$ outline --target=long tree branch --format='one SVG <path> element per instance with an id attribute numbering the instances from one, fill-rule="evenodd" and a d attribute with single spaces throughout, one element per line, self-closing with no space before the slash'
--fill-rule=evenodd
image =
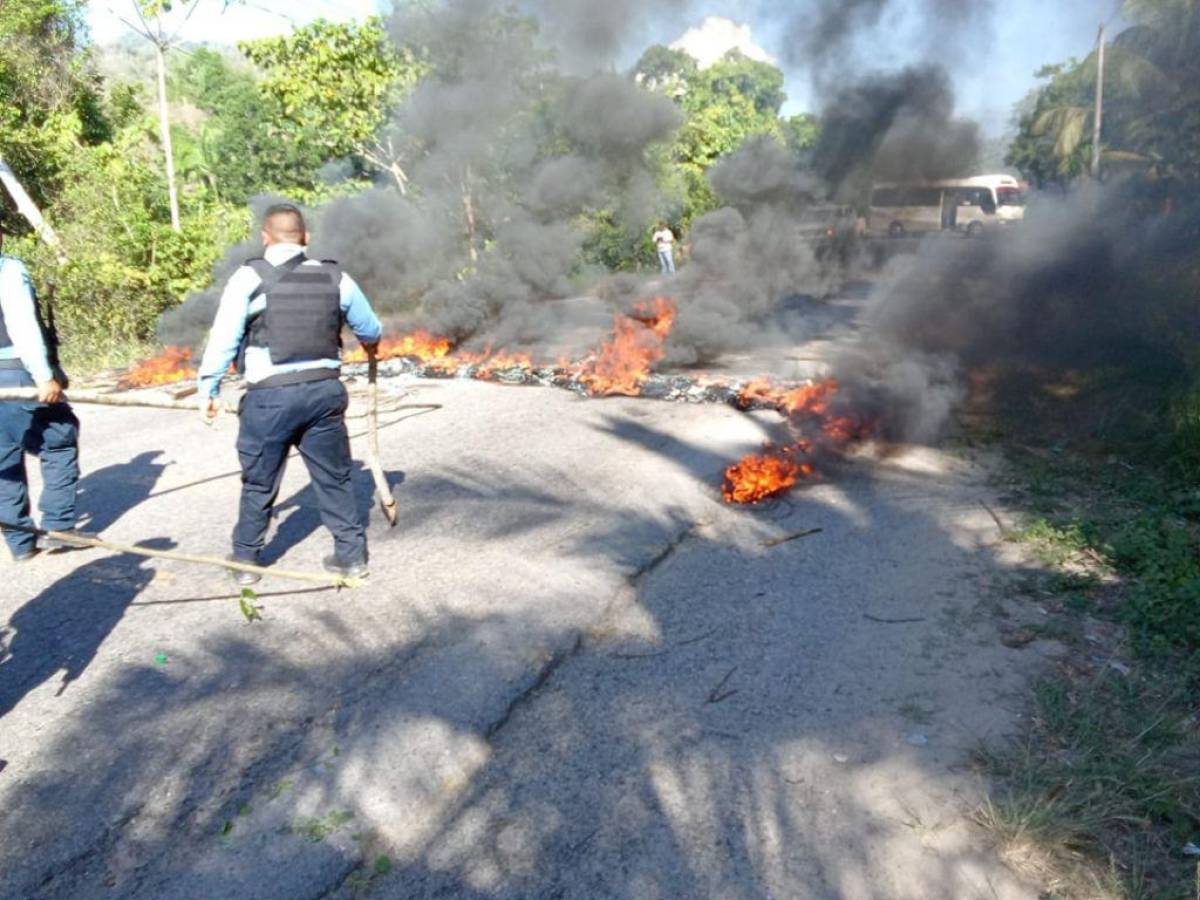
<path id="1" fill-rule="evenodd" d="M 199 4 L 200 0 L 192 0 L 192 2 L 178 26 L 167 40 L 167 43 L 173 43 L 189 20 Z"/>
<path id="2" fill-rule="evenodd" d="M 396 158 L 393 151 L 384 151 L 381 145 L 376 144 L 376 148 L 361 142 L 355 142 L 354 150 L 373 165 L 382 170 L 390 173 L 395 180 L 400 194 L 407 197 L 408 176 Z"/>
<path id="3" fill-rule="evenodd" d="M 129 25 L 142 34 L 153 43 L 157 43 L 154 31 L 142 11 L 139 0 L 131 0 L 131 3 L 138 17 L 142 24 L 142 29 L 139 31 L 135 26 Z"/>

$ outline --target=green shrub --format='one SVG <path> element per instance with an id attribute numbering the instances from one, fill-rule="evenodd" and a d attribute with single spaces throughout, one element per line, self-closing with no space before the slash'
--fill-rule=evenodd
<path id="1" fill-rule="evenodd" d="M 1167 412 L 1166 457 L 1171 468 L 1184 478 L 1194 480 L 1200 477 L 1200 386 L 1189 390 L 1180 392 L 1169 401 Z"/>
<path id="2" fill-rule="evenodd" d="M 1105 550 L 1119 572 L 1133 578 L 1132 589 L 1120 612 L 1140 653 L 1155 656 L 1178 654 L 1183 657 L 1184 669 L 1189 680 L 1200 683 L 1200 559 L 1197 555 L 1197 540 L 1188 524 L 1171 519 L 1160 510 L 1143 514 L 1119 527 L 1111 537 Z"/>
<path id="3" fill-rule="evenodd" d="M 141 126 L 125 130 L 114 144 L 81 149 L 72 162 L 65 188 L 47 212 L 62 239 L 65 261 L 31 235 L 13 239 L 6 252 L 25 258 L 43 297 L 54 284 L 54 310 L 59 331 L 72 356 L 107 355 L 126 345 L 137 345 L 151 338 L 161 313 L 209 283 L 213 264 L 226 247 L 248 234 L 250 213 L 245 207 L 214 203 L 199 191 L 182 196 L 182 230 L 177 233 L 171 228 L 166 203 L 166 191 L 152 144 Z"/>

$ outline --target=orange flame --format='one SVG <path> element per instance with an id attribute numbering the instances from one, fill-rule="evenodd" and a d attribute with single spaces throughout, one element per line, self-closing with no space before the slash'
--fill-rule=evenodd
<path id="1" fill-rule="evenodd" d="M 768 446 L 762 454 L 751 454 L 726 469 L 722 492 L 726 502 L 740 504 L 755 504 L 788 491 L 802 478 L 809 478 L 814 471 L 810 463 L 799 461 L 799 457 L 807 451 L 810 446 L 805 442 L 777 448 Z"/>
<path id="2" fill-rule="evenodd" d="M 516 369 L 530 369 L 534 367 L 533 359 L 526 353 L 508 353 L 502 351 L 493 355 L 487 355 L 485 359 L 479 363 L 477 368 L 473 374 L 474 378 L 487 380 L 493 378 L 498 371 Z"/>
<path id="3" fill-rule="evenodd" d="M 635 307 L 630 316 L 620 315 L 615 316 L 612 337 L 578 366 L 574 373 L 592 395 L 608 396 L 613 395 L 636 396 L 640 394 L 641 385 L 650 377 L 652 366 L 663 357 L 663 345 L 674 323 L 676 312 L 675 304 L 669 298 L 657 297 Z"/>
<path id="4" fill-rule="evenodd" d="M 176 346 L 166 346 L 159 355 L 142 361 L 131 367 L 121 378 L 118 383 L 119 387 L 126 389 L 147 387 L 174 383 L 183 380 L 196 377 L 197 369 L 192 363 L 192 351 L 188 348 Z"/>
<path id="5" fill-rule="evenodd" d="M 876 423 L 874 421 L 858 419 L 851 416 L 829 417 L 822 425 L 822 430 L 826 437 L 837 443 L 842 444 L 864 440 L 871 435 Z"/>
<path id="6" fill-rule="evenodd" d="M 781 409 L 789 415 L 823 415 L 827 412 L 829 398 L 839 390 L 839 384 L 835 379 L 807 386 L 799 387 L 788 391 L 782 396 Z"/>
<path id="7" fill-rule="evenodd" d="M 615 317 L 613 337 L 586 359 L 575 364 L 561 359 L 557 367 L 559 372 L 579 379 L 593 395 L 623 394 L 638 395 L 653 366 L 663 356 L 663 344 L 674 322 L 677 308 L 670 299 L 659 297 L 640 304 L 628 315 Z M 454 349 L 450 338 L 421 329 L 379 341 L 378 359 L 412 358 L 421 362 L 427 373 L 449 376 L 472 367 L 470 374 L 476 379 L 491 380 L 506 370 L 531 370 L 537 365 L 529 354 L 504 350 L 494 352 L 490 343 L 479 352 Z M 195 367 L 184 367 L 191 357 L 190 350 L 168 347 L 161 356 L 141 363 L 128 373 L 120 386 L 133 387 L 164 383 L 195 375 Z M 360 346 L 343 352 L 342 362 L 350 364 L 367 362 L 366 351 Z"/>
<path id="8" fill-rule="evenodd" d="M 378 359 L 383 360 L 405 357 L 414 357 L 428 363 L 443 359 L 448 356 L 451 350 L 451 343 L 449 339 L 423 330 L 418 330 L 395 338 L 385 338 L 379 342 Z M 362 363 L 367 361 L 365 350 L 360 346 L 343 354 L 343 361 L 349 363 Z"/>
<path id="9" fill-rule="evenodd" d="M 780 412 L 789 415 L 822 415 L 827 412 L 829 399 L 840 388 L 836 379 L 788 389 L 775 385 L 768 377 L 762 376 L 752 380 L 744 387 L 739 396 L 739 405 L 746 407 L 758 404 L 767 404 L 775 406 Z"/>
<path id="10" fill-rule="evenodd" d="M 840 389 L 837 380 L 830 380 L 793 388 L 779 387 L 765 376 L 750 381 L 739 394 L 738 403 L 743 408 L 759 405 L 771 405 L 795 427 L 805 422 L 819 428 L 825 444 L 843 445 L 867 439 L 874 430 L 877 421 L 846 415 L 833 415 L 830 410 L 830 399 Z M 812 465 L 798 461 L 798 455 L 810 449 L 810 443 L 803 442 L 778 448 L 769 445 L 763 455 L 750 455 L 727 469 L 723 494 L 728 503 L 754 503 L 789 491 L 800 480 L 813 474 Z"/>
<path id="11" fill-rule="evenodd" d="M 380 342 L 378 356 L 380 360 L 408 357 L 418 359 L 431 371 L 445 375 L 453 375 L 462 368 L 476 366 L 473 377 L 486 380 L 495 377 L 497 372 L 508 369 L 534 367 L 534 362 L 528 354 L 501 351 L 494 354 L 490 343 L 480 352 L 461 350 L 452 351 L 451 339 L 423 330 L 418 330 L 398 337 L 385 338 Z M 360 347 L 343 353 L 343 363 L 364 363 L 367 358 L 364 350 Z"/>

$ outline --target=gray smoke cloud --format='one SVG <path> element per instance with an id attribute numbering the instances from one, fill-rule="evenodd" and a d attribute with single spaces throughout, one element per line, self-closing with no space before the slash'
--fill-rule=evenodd
<path id="1" fill-rule="evenodd" d="M 1084 370 L 1134 363 L 1167 369 L 1184 367 L 1190 354 L 1190 337 L 1200 319 L 1200 310 L 1176 279 L 1194 253 L 1200 233 L 1200 201 L 1181 192 L 1167 215 L 1139 184 L 1130 181 L 1047 200 L 1032 208 L 1023 226 L 999 240 L 953 245 L 957 242 L 928 242 L 919 255 L 894 259 L 879 287 L 871 317 L 871 331 L 894 342 L 923 352 L 954 355 L 965 365 L 980 367 L 999 364 L 1009 368 L 1043 365 Z"/>
<path id="2" fill-rule="evenodd" d="M 980 156 L 981 142 L 978 124 L 955 118 L 953 89 L 945 69 L 932 65 L 924 65 L 884 74 L 867 76 L 839 88 L 826 104 L 821 137 L 813 156 L 813 166 L 838 198 L 848 202 L 861 202 L 873 182 L 927 180 L 970 174 Z"/>
<path id="3" fill-rule="evenodd" d="M 765 136 L 745 143 L 739 150 L 716 165 L 709 175 L 710 184 L 727 205 L 698 219 L 692 226 L 690 264 L 674 278 L 668 288 L 678 304 L 678 317 L 667 346 L 667 362 L 686 365 L 710 363 L 724 353 L 743 350 L 767 339 L 767 331 L 779 324 L 772 317 L 781 299 L 795 293 L 820 295 L 830 292 L 838 280 L 837 266 L 817 259 L 817 245 L 804 227 L 815 223 L 804 216 L 827 189 L 813 173 L 800 170 L 793 154 L 779 141 Z"/>
<path id="4" fill-rule="evenodd" d="M 804 4 L 775 4 L 770 8 L 784 25 L 784 64 L 807 71 L 822 102 L 822 136 L 805 170 L 777 142 L 753 141 L 710 171 L 710 184 L 728 207 L 700 219 L 693 227 L 693 264 L 681 277 L 680 315 L 668 358 L 677 362 L 708 362 L 727 352 L 778 340 L 779 320 L 771 311 L 789 293 L 821 295 L 835 290 L 846 275 L 846 257 L 819 253 L 812 239 L 813 226 L 832 217 L 827 204 L 839 204 L 861 213 L 873 182 L 927 180 L 970 174 L 981 152 L 978 126 L 956 117 L 953 87 L 945 67 L 986 43 L 991 3 L 972 0 L 928 0 L 902 4 L 889 0 L 821 0 Z M 867 338 L 841 349 L 832 368 L 842 385 L 838 403 L 859 414 L 879 415 L 894 436 L 923 440 L 934 437 L 961 396 L 958 359 L 952 351 L 914 346 L 886 328 L 870 328 Z M 908 65 L 883 70 L 887 42 L 904 41 Z M 804 319 L 787 322 L 792 340 L 805 338 Z"/>
<path id="5" fill-rule="evenodd" d="M 820 140 L 807 167 L 777 139 L 752 139 L 709 171 L 709 182 L 725 206 L 693 223 L 691 265 L 678 276 L 670 288 L 679 301 L 679 319 L 670 341 L 667 360 L 679 364 L 709 364 L 725 353 L 787 338 L 799 341 L 807 336 L 807 322 L 794 318 L 783 323 L 772 314 L 781 299 L 792 294 L 823 296 L 834 292 L 845 278 L 850 261 L 837 244 L 831 246 L 822 236 L 826 226 L 847 230 L 876 182 L 938 179 L 971 173 L 979 154 L 978 127 L 955 117 L 953 92 L 946 71 L 931 64 L 845 83 L 828 101 Z M 908 374 L 895 384 L 915 384 Z"/>
<path id="6" fill-rule="evenodd" d="M 487 337 L 501 344 L 538 341 L 545 336 L 538 322 L 547 321 L 545 303 L 571 294 L 570 274 L 577 265 L 584 236 L 575 221 L 585 209 L 608 208 L 617 221 L 638 229 L 647 227 L 658 204 L 657 191 L 646 160 L 647 148 L 668 138 L 679 125 L 679 113 L 669 100 L 638 89 L 630 80 L 612 74 L 562 81 L 560 94 L 545 107 L 555 126 L 573 152 L 545 160 L 526 150 L 536 142 L 518 135 L 514 145 L 499 160 L 490 155 L 512 121 L 499 121 L 494 141 L 476 145 L 482 150 L 474 158 L 450 160 L 436 153 L 417 170 L 424 197 L 436 191 L 437 183 L 429 185 L 428 172 L 459 174 L 454 215 L 460 220 L 466 203 L 475 226 L 488 237 L 486 251 L 476 242 L 469 277 L 444 280 L 430 286 L 422 309 L 431 327 L 461 341 L 487 329 Z M 486 97 L 483 85 L 465 93 L 458 84 L 448 86 L 451 96 Z M 465 116 L 472 131 L 478 132 L 479 120 Z M 455 154 L 464 153 L 462 145 L 450 139 Z"/>
<path id="7" fill-rule="evenodd" d="M 821 139 L 805 167 L 777 141 L 753 139 L 709 172 L 710 185 L 726 207 L 693 223 L 691 265 L 671 285 L 681 308 L 667 357 L 670 362 L 708 364 L 722 354 L 779 339 L 780 320 L 770 314 L 779 300 L 791 294 L 823 295 L 836 289 L 845 276 L 847 259 L 839 252 L 822 251 L 814 238 L 823 223 L 845 228 L 847 216 L 862 210 L 874 182 L 939 179 L 972 173 L 981 147 L 978 125 L 956 117 L 954 92 L 945 66 L 986 39 L 992 3 L 975 0 L 927 0 L 903 4 L 889 0 L 820 0 L 803 4 L 773 3 L 768 8 L 784 30 L 785 63 L 806 70 L 823 100 Z M 909 30 L 920 38 L 905 45 L 911 64 L 888 71 L 879 70 L 881 33 L 904 34 Z M 806 322 L 795 318 L 786 323 L 792 340 L 805 338 Z M 938 365 L 934 380 L 942 381 L 945 371 Z M 908 374 L 895 383 L 917 384 Z M 834 206 L 850 207 L 840 214 Z"/>
<path id="8" fill-rule="evenodd" d="M 603 3 L 592 0 L 539 0 L 523 4 L 540 22 L 551 44 L 558 48 L 559 62 L 564 70 L 573 74 L 589 74 L 597 70 L 612 66 L 633 38 L 653 32 L 653 26 L 660 21 L 679 21 L 693 5 L 692 0 L 609 0 Z"/>
<path id="9" fill-rule="evenodd" d="M 438 63 L 397 110 L 385 134 L 401 151 L 404 194 L 391 184 L 333 202 L 310 215 L 314 255 L 336 259 L 357 279 L 386 320 L 422 323 L 457 340 L 539 341 L 560 317 L 544 309 L 546 303 L 570 294 L 584 236 L 577 223 L 584 211 L 604 211 L 616 223 L 640 232 L 649 226 L 663 204 L 646 154 L 651 145 L 668 140 L 682 120 L 671 100 L 640 89 L 628 78 L 609 73 L 570 75 L 555 67 L 555 57 L 586 44 L 588 60 L 613 54 L 637 25 L 658 12 L 682 8 L 678 0 L 607 5 L 532 3 L 519 8 L 542 16 L 540 22 L 519 15 L 503 0 L 450 0 L 436 4 L 406 4 L 393 15 L 388 28 L 399 45 L 416 47 Z M 175 342 L 199 344 L 211 319 L 222 282 L 258 245 L 233 248 L 216 268 L 217 287 L 194 296 L 163 319 L 159 335 Z M 562 147 L 547 157 L 546 145 Z"/>
<path id="10" fill-rule="evenodd" d="M 853 407 L 880 415 L 894 437 L 923 440 L 934 436 L 964 392 L 963 377 L 967 371 L 986 373 L 997 403 L 1024 408 L 1023 424 L 1036 420 L 1031 384 L 1090 384 L 1103 372 L 1110 383 L 1121 379 L 1140 388 L 1142 404 L 1147 401 L 1146 385 L 1186 384 L 1197 366 L 1192 337 L 1200 328 L 1200 310 L 1194 302 L 1196 278 L 1188 263 L 1200 252 L 1200 196 L 1177 187 L 1169 204 L 1148 194 L 1143 183 L 1128 180 L 1036 202 L 1021 227 L 987 241 L 924 241 L 917 253 L 892 258 L 873 295 L 864 334 L 835 366 L 850 387 L 843 400 Z"/>
<path id="11" fill-rule="evenodd" d="M 807 72 L 821 91 L 830 91 L 849 74 L 895 67 L 902 54 L 949 67 L 985 52 L 991 36 L 991 21 L 995 6 L 992 0 L 812 0 L 803 4 L 777 3 L 771 8 L 783 24 L 784 64 Z"/>
<path id="12" fill-rule="evenodd" d="M 529 2 L 517 6 L 537 21 L 517 15 L 501 0 L 447 0 L 441 3 L 404 5 L 389 22 L 396 43 L 427 50 L 437 66 L 397 109 L 385 135 L 399 148 L 405 193 L 388 184 L 329 204 L 313 215 L 314 255 L 336 258 L 360 282 L 384 317 L 406 325 L 418 323 L 465 343 L 532 346 L 550 344 L 564 321 L 558 300 L 580 292 L 581 214 L 601 212 L 634 233 L 646 233 L 668 205 L 657 189 L 650 150 L 670 140 L 682 122 L 676 104 L 605 68 L 654 16 L 682 14 L 687 0 Z M 751 139 L 708 172 L 722 207 L 696 220 L 682 241 L 690 250 L 688 265 L 667 285 L 642 277 L 613 277 L 595 291 L 617 308 L 666 289 L 680 308 L 665 360 L 676 365 L 705 364 L 780 336 L 779 302 L 792 294 L 830 294 L 844 278 L 847 260 L 812 239 L 837 213 L 832 205 L 861 206 L 872 181 L 936 178 L 968 173 L 978 154 L 976 126 L 957 119 L 951 82 L 943 66 L 986 34 L 988 4 L 925 0 L 913 6 L 881 0 L 823 1 L 798 7 L 780 2 L 774 8 L 824 98 L 822 141 L 806 163 L 771 137 Z M 838 372 L 857 403 L 900 410 L 912 434 L 931 434 L 956 396 L 956 355 L 945 347 L 928 347 L 882 317 L 874 324 L 871 353 L 847 347 Z M 920 20 L 926 59 L 889 73 L 863 57 L 880 31 Z M 198 295 L 162 320 L 163 339 L 195 343 L 211 320 L 217 290 Z M 236 247 L 218 267 L 218 283 L 253 250 Z M 889 272 L 886 292 L 893 297 L 909 292 L 898 272 Z M 807 323 L 793 317 L 783 338 L 803 338 Z"/>

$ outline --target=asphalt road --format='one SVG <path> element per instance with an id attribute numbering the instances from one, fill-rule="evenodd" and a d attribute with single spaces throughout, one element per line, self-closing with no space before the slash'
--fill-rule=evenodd
<path id="1" fill-rule="evenodd" d="M 717 491 L 723 467 L 773 434 L 775 415 L 632 399 L 587 401 L 561 390 L 453 382 L 416 382 L 416 400 L 445 403 L 443 411 L 407 417 L 384 430 L 384 456 L 401 508 L 401 526 L 390 533 L 371 510 L 371 583 L 343 593 L 268 579 L 261 585 L 262 622 L 246 623 L 224 575 L 199 567 L 84 551 L 2 566 L 0 680 L 0 896 L 25 898 L 612 897 L 1018 898 L 1037 895 L 1007 872 L 965 820 L 982 789 L 963 761 L 976 741 L 1006 734 L 1023 704 L 1023 686 L 1053 647 L 1010 650 L 999 644 L 995 612 L 1004 580 L 1016 570 L 979 500 L 991 498 L 984 465 L 959 453 L 911 447 L 827 464 L 820 481 L 760 510 L 726 508 Z M 187 413 L 81 408 L 85 449 L 82 507 L 111 541 L 224 555 L 238 491 L 232 420 L 209 430 Z M 301 464 L 291 465 L 267 555 L 290 568 L 316 569 L 328 547 Z M 371 506 L 371 479 L 365 469 L 355 475 L 364 514 Z"/>

